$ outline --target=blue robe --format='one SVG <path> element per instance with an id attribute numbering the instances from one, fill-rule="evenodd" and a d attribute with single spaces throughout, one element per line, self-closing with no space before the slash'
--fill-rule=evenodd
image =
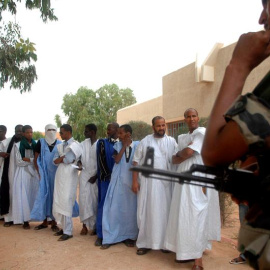
<path id="1" fill-rule="evenodd" d="M 111 181 L 108 189 L 103 208 L 103 219 L 102 223 L 103 233 L 103 244 L 111 244 L 121 242 L 127 239 L 136 240 L 138 235 L 137 216 L 137 195 L 132 192 L 132 172 L 129 170 L 132 164 L 133 157 L 137 146 L 140 143 L 137 141 L 133 142 L 131 154 L 128 163 L 124 153 L 120 162 L 114 165 L 111 177 Z M 119 142 L 114 145 L 115 150 L 119 153 L 122 147 L 122 142 Z"/>
<path id="2" fill-rule="evenodd" d="M 102 229 L 102 225 L 103 207 L 106 195 L 110 182 L 111 175 L 109 174 L 112 172 L 114 164 L 114 160 L 113 156 L 114 150 L 114 142 L 112 142 L 108 139 L 100 139 L 97 143 L 97 165 L 98 187 L 98 205 L 97 214 L 96 229 L 98 238 L 103 238 Z M 105 152 L 106 156 L 105 160 L 107 172 L 107 177 L 103 179 L 101 179 L 102 166 L 105 164 L 101 164 L 100 159 L 100 150 L 102 141 L 104 144 Z"/>
<path id="3" fill-rule="evenodd" d="M 54 191 L 54 187 L 55 175 L 57 168 L 58 167 L 54 165 L 53 160 L 54 156 L 57 149 L 56 145 L 62 142 L 58 140 L 51 153 L 45 139 L 40 139 L 41 147 L 41 151 L 38 157 L 37 162 L 39 169 L 40 178 L 39 187 L 38 193 L 30 216 L 32 220 L 42 221 L 48 217 L 54 220 L 52 213 L 53 195 Z"/>

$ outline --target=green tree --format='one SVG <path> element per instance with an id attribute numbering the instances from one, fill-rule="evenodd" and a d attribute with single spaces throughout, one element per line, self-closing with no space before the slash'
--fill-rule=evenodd
<path id="1" fill-rule="evenodd" d="M 58 128 L 60 128 L 62 125 L 62 121 L 60 115 L 56 114 L 54 119 Z"/>
<path id="2" fill-rule="evenodd" d="M 152 126 L 143 121 L 131 121 L 126 124 L 129 124 L 131 126 L 133 131 L 132 136 L 133 140 L 141 140 L 146 136 L 153 133 L 153 131 Z"/>
<path id="3" fill-rule="evenodd" d="M 31 86 L 37 78 L 36 69 L 32 63 L 37 60 L 37 55 L 35 54 L 35 50 L 34 43 L 30 42 L 29 39 L 23 40 L 20 35 L 20 28 L 18 24 L 10 23 L 4 27 L 4 32 L 2 27 L 0 27 L 0 89 L 9 81 L 10 83 L 10 88 L 19 89 L 21 93 L 31 90 Z"/>
<path id="4" fill-rule="evenodd" d="M 45 136 L 41 133 L 43 132 L 35 131 L 33 133 L 33 139 L 35 140 L 39 140 L 40 138 L 44 138 Z"/>
<path id="5" fill-rule="evenodd" d="M 136 99 L 134 95 L 132 90 L 128 88 L 123 89 L 119 89 L 119 87 L 115 84 L 107 85 L 107 84 L 100 88 L 96 92 L 96 114 L 97 118 L 96 119 L 99 130 L 103 133 L 99 133 L 103 138 L 106 134 L 106 128 L 108 123 L 112 122 L 116 122 L 117 111 L 120 109 L 136 103 Z"/>
<path id="6" fill-rule="evenodd" d="M 30 91 L 33 84 L 37 79 L 36 69 L 33 62 L 37 61 L 37 56 L 35 53 L 34 43 L 29 41 L 29 39 L 22 39 L 20 26 L 16 23 L 9 22 L 5 23 L 2 21 L 3 17 L 3 12 L 8 12 L 14 15 L 17 15 L 17 4 L 21 2 L 21 0 L 1 0 L 0 3 L 0 89 L 4 88 L 5 84 L 10 83 L 10 88 L 19 89 L 21 93 Z M 25 8 L 31 10 L 36 9 L 40 10 L 41 17 L 44 22 L 51 20 L 57 20 L 53 10 L 50 4 L 50 0 L 25 0 Z"/>
<path id="7" fill-rule="evenodd" d="M 63 102 L 61 108 L 63 111 L 64 115 L 68 117 L 67 122 L 72 126 L 73 130 L 73 137 L 81 142 L 84 138 L 84 128 L 86 124 L 93 123 L 97 125 L 98 129 L 98 133 L 99 137 L 106 137 L 106 128 L 108 123 L 116 121 L 116 114 L 118 110 L 122 108 L 130 105 L 135 103 L 136 99 L 133 94 L 133 91 L 128 88 L 124 89 L 120 89 L 115 83 L 111 85 L 106 85 L 102 87 L 96 91 L 90 89 L 86 87 L 80 87 L 76 94 L 66 94 L 63 99 Z M 54 117 L 59 120 L 59 114 Z"/>
<path id="8" fill-rule="evenodd" d="M 73 130 L 73 137 L 81 142 L 84 138 L 84 129 L 85 125 L 91 123 L 91 122 L 96 123 L 95 110 L 96 112 L 96 95 L 94 91 L 85 87 L 80 87 L 76 94 L 66 94 L 63 99 L 63 103 L 61 107 L 64 113 L 68 118 L 68 123 L 72 126 Z"/>

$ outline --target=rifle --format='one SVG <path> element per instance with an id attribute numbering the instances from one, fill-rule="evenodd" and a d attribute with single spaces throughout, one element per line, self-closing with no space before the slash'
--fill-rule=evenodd
<path id="1" fill-rule="evenodd" d="M 241 201 L 256 202 L 260 201 L 260 186 L 258 183 L 258 177 L 256 176 L 250 171 L 240 169 L 236 169 L 219 167 L 213 167 L 196 164 L 192 165 L 189 170 L 181 173 L 158 169 L 154 169 L 154 148 L 148 146 L 143 166 L 134 166 L 129 169 L 132 171 L 142 173 L 143 176 L 147 177 L 151 177 L 165 181 L 176 182 L 180 184 L 189 184 L 209 188 L 213 188 L 219 191 L 228 193 L 239 199 Z M 205 176 L 199 176 L 203 174 Z"/>

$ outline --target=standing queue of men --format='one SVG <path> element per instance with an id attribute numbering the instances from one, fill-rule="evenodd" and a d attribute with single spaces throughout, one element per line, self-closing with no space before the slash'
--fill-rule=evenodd
<path id="1" fill-rule="evenodd" d="M 15 127 L 15 134 L 11 139 L 5 137 L 6 127 L 0 124 L 0 174 L 1 178 L 0 201 L 1 214 L 5 221 L 4 226 L 8 227 L 14 224 L 22 224 L 24 229 L 30 229 L 29 221 L 43 221 L 34 230 L 46 229 L 49 225 L 60 242 L 73 238 L 73 226 L 72 217 L 80 216 L 82 226 L 81 235 L 86 235 L 89 229 L 91 235 L 98 234 L 94 245 L 106 250 L 112 245 L 123 242 L 127 247 L 137 246 L 137 255 L 143 255 L 152 250 L 160 250 L 165 253 L 172 251 L 176 253 L 176 262 L 184 263 L 194 261 L 193 270 L 203 270 L 202 256 L 204 251 L 211 248 L 211 240 L 220 240 L 220 219 L 218 193 L 213 189 L 190 185 L 181 185 L 159 179 L 152 176 L 147 178 L 137 172 L 131 172 L 129 167 L 143 164 L 149 146 L 154 147 L 154 168 L 180 172 L 188 170 L 193 163 L 203 164 L 200 154 L 206 128 L 200 127 L 198 112 L 190 107 L 184 113 L 185 121 L 189 129 L 189 133 L 178 136 L 178 145 L 174 138 L 166 135 L 166 123 L 163 117 L 157 116 L 152 119 L 153 134 L 147 136 L 139 142 L 132 139 L 132 129 L 130 125 L 119 126 L 116 122 L 107 125 L 107 138 L 97 139 L 97 128 L 95 124 L 85 126 L 85 139 L 81 144 L 72 138 L 72 126 L 65 124 L 60 127 L 60 135 L 63 142 L 56 139 L 57 127 L 50 124 L 45 127 L 45 137 L 36 142 L 32 139 L 33 129 L 28 125 Z M 76 200 L 79 181 L 79 207 Z"/>

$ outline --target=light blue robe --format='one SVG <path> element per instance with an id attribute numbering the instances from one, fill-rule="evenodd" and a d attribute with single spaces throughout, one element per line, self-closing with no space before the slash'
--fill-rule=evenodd
<path id="1" fill-rule="evenodd" d="M 137 218 L 137 195 L 132 192 L 132 172 L 129 170 L 131 166 L 136 147 L 139 143 L 138 141 L 134 141 L 130 158 L 128 163 L 126 162 L 126 158 L 124 153 L 120 162 L 114 165 L 111 177 L 111 181 L 108 189 L 104 204 L 103 213 L 102 225 L 103 231 L 103 244 L 111 244 L 121 242 L 128 239 L 136 240 L 138 235 Z M 119 153 L 122 147 L 122 142 L 117 142 L 114 146 L 115 150 Z"/>
<path id="2" fill-rule="evenodd" d="M 31 219 L 41 221 L 48 217 L 54 220 L 52 213 L 53 196 L 54 188 L 55 174 L 58 167 L 54 165 L 53 160 L 55 153 L 57 149 L 56 145 L 62 142 L 57 140 L 56 144 L 51 153 L 45 139 L 40 139 L 41 147 L 41 151 L 38 157 L 37 162 L 39 170 L 40 178 L 38 194 L 34 204 L 34 206 L 31 212 Z"/>

